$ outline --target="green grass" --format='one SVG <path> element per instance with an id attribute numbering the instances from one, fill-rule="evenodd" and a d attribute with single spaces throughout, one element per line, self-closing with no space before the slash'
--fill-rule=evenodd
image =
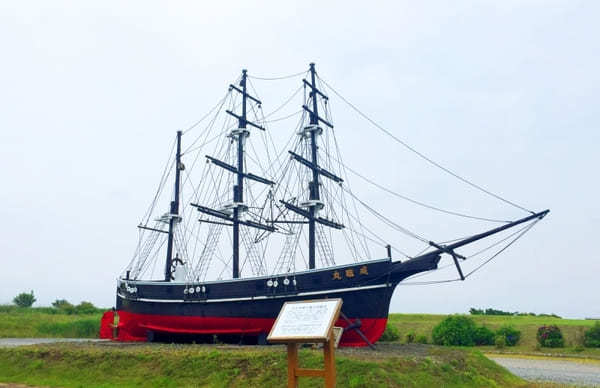
<path id="1" fill-rule="evenodd" d="M 585 320 L 561 319 L 549 317 L 521 316 L 496 316 L 477 315 L 471 316 L 478 324 L 482 324 L 494 330 L 509 323 L 522 332 L 521 340 L 517 346 L 503 348 L 502 353 L 538 354 L 542 353 L 560 355 L 582 356 L 600 358 L 600 348 L 595 349 L 576 347 L 583 337 L 584 330 L 593 325 L 595 321 Z M 21 308 L 14 306 L 0 306 L 0 338 L 15 337 L 42 337 L 65 338 L 73 337 L 84 338 L 97 338 L 102 310 L 92 314 L 68 314 L 57 309 L 49 307 Z M 431 331 L 434 326 L 444 319 L 447 315 L 413 314 L 390 314 L 389 323 L 397 327 L 400 332 L 400 340 L 405 341 L 406 334 L 411 331 L 418 335 L 425 335 L 431 342 Z M 548 325 L 554 324 L 560 327 L 565 338 L 566 347 L 554 349 L 546 348 L 538 349 L 535 337 L 537 328 L 544 324 Z M 478 348 L 484 352 L 499 352 L 492 346 L 483 346 Z"/>
<path id="2" fill-rule="evenodd" d="M 548 317 L 526 316 L 505 316 L 469 315 L 478 325 L 484 325 L 493 330 L 497 329 L 504 325 L 512 325 L 522 332 L 521 339 L 517 346 L 503 348 L 502 353 L 518 353 L 527 354 L 531 353 L 564 354 L 574 356 L 578 355 L 582 356 L 600 358 L 600 348 L 586 348 L 582 350 L 576 347 L 583 337 L 583 332 L 596 322 L 589 320 L 563 319 Z M 403 340 L 409 331 L 414 331 L 417 335 L 422 334 L 427 336 L 430 342 L 432 328 L 448 316 L 446 315 L 414 314 L 390 314 L 389 323 L 397 327 Z M 565 348 L 538 348 L 536 338 L 537 328 L 543 325 L 557 325 L 561 330 L 565 339 Z M 494 346 L 480 346 L 479 349 L 485 352 L 497 352 Z"/>
<path id="3" fill-rule="evenodd" d="M 100 320 L 103 313 L 83 314 L 65 314 L 56 309 L 50 308 L 18 308 L 14 306 L 0 306 L 0 338 L 16 338 L 39 337 L 68 338 L 68 337 L 91 338 L 97 338 L 99 332 Z"/>
<path id="4" fill-rule="evenodd" d="M 119 345 L 102 344 L 59 344 L 0 349 L 0 382 L 50 386 L 75 387 L 127 387 L 150 386 L 178 387 L 195 386 L 218 387 L 268 387 L 285 386 L 287 366 L 285 348 L 281 346 L 263 347 L 253 347 L 190 345 Z M 418 356 L 390 356 L 375 358 L 369 350 L 353 352 L 338 352 L 336 360 L 339 387 L 532 387 L 541 385 L 527 383 L 485 357 L 475 349 L 460 349 L 426 346 L 424 350 L 426 354 Z M 322 368 L 322 351 L 303 349 L 299 354 L 302 367 Z M 300 387 L 321 387 L 323 383 L 321 379 L 301 378 Z"/>

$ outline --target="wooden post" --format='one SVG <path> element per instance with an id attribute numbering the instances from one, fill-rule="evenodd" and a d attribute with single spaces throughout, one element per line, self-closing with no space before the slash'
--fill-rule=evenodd
<path id="1" fill-rule="evenodd" d="M 288 388 L 298 388 L 298 380 L 296 374 L 296 370 L 298 367 L 298 343 L 287 343 L 288 367 Z"/>
<path id="2" fill-rule="evenodd" d="M 325 388 L 334 388 L 336 385 L 335 349 L 335 340 L 332 332 L 328 341 L 323 344 L 324 360 L 324 369 L 315 369 L 299 368 L 298 350 L 298 343 L 287 343 L 288 369 L 288 388 L 298 388 L 298 377 L 302 376 L 309 377 L 320 377 L 324 378 Z"/>
<path id="3" fill-rule="evenodd" d="M 323 344 L 324 348 L 324 358 L 325 380 L 325 387 L 330 388 L 335 387 L 336 383 L 336 378 L 335 355 L 335 338 L 333 334 L 333 328 L 330 333 L 329 338 L 327 342 Z"/>

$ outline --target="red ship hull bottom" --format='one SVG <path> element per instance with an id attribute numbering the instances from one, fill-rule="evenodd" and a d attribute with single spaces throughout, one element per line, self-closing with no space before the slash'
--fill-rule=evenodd
<path id="1" fill-rule="evenodd" d="M 107 311 L 102 318 L 99 337 L 121 341 L 147 341 L 149 331 L 176 334 L 203 335 L 222 334 L 257 336 L 262 333 L 268 334 L 275 321 L 275 318 L 245 318 L 223 317 L 175 316 L 129 313 L 125 311 Z M 387 318 L 360 318 L 360 330 L 371 343 L 375 343 L 382 335 L 386 326 Z M 356 330 L 347 330 L 342 336 L 339 346 L 356 347 L 362 347 L 368 345 L 359 335 Z M 334 325 L 344 327 L 348 327 L 349 323 L 340 318 Z M 118 322 L 115 328 L 115 317 L 118 313 Z M 354 322 L 356 318 L 348 317 L 349 321 Z"/>

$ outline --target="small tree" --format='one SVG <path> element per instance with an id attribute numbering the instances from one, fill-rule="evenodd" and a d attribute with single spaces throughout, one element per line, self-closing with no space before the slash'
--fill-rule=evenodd
<path id="1" fill-rule="evenodd" d="M 552 347 L 550 348 L 564 347 L 564 339 L 561 330 L 555 325 L 550 325 L 548 326 L 542 326 L 538 328 L 537 335 L 537 339 L 539 343 L 542 347 Z"/>
<path id="2" fill-rule="evenodd" d="M 56 299 L 52 304 L 53 307 L 59 309 L 64 309 L 69 307 L 73 307 L 73 305 L 71 303 L 64 299 Z"/>
<path id="3" fill-rule="evenodd" d="M 482 345 L 493 345 L 495 340 L 495 335 L 493 331 L 488 328 L 484 326 L 481 326 L 476 328 L 473 334 L 473 338 L 475 345 L 481 346 Z"/>
<path id="4" fill-rule="evenodd" d="M 585 348 L 586 347 L 596 347 L 600 348 L 600 322 L 596 322 L 594 326 L 587 330 L 586 331 L 584 335 L 584 340 L 583 340 Z"/>
<path id="5" fill-rule="evenodd" d="M 71 303 L 64 299 L 56 299 L 52 304 L 52 306 L 58 310 L 63 313 L 65 313 L 70 315 L 75 313 L 75 308 Z"/>
<path id="6" fill-rule="evenodd" d="M 505 342 L 507 346 L 515 346 L 519 341 L 521 337 L 521 332 L 510 325 L 506 325 L 501 327 L 501 328 L 497 330 L 496 334 L 505 338 Z"/>
<path id="7" fill-rule="evenodd" d="M 389 323 L 388 323 L 384 332 L 380 338 L 379 340 L 382 341 L 398 341 L 400 338 L 400 333 L 397 327 Z"/>
<path id="8" fill-rule="evenodd" d="M 36 300 L 33 290 L 32 289 L 30 293 L 21 293 L 16 296 L 13 300 L 14 304 L 20 307 L 31 307 Z"/>
<path id="9" fill-rule="evenodd" d="M 432 329 L 432 337 L 433 343 L 437 345 L 454 346 L 472 346 L 475 344 L 474 339 L 474 333 L 476 329 L 476 324 L 472 319 L 466 316 L 458 315 L 450 315 Z"/>
<path id="10" fill-rule="evenodd" d="M 428 343 L 428 339 L 426 335 L 421 334 L 416 337 L 416 342 L 420 344 L 426 344 Z"/>
<path id="11" fill-rule="evenodd" d="M 97 312 L 97 308 L 90 302 L 82 301 L 82 302 L 74 307 L 75 309 L 76 314 L 92 314 Z"/>
<path id="12" fill-rule="evenodd" d="M 495 344 L 496 348 L 501 349 L 503 349 L 506 345 L 506 341 L 505 337 L 501 335 L 497 335 L 495 338 Z"/>

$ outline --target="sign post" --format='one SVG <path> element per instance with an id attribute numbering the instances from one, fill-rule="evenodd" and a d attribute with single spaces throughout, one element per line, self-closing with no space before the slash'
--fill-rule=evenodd
<path id="1" fill-rule="evenodd" d="M 335 353 L 335 339 L 333 325 L 338 318 L 341 310 L 342 300 L 338 299 L 327 299 L 292 302 L 286 302 L 283 306 L 267 339 L 271 343 L 287 343 L 288 369 L 288 388 L 296 388 L 298 384 L 298 376 L 321 377 L 325 379 L 325 387 L 332 388 L 336 386 Z M 308 369 L 299 367 L 298 358 L 298 347 L 299 343 L 322 343 L 324 354 L 324 369 Z"/>

